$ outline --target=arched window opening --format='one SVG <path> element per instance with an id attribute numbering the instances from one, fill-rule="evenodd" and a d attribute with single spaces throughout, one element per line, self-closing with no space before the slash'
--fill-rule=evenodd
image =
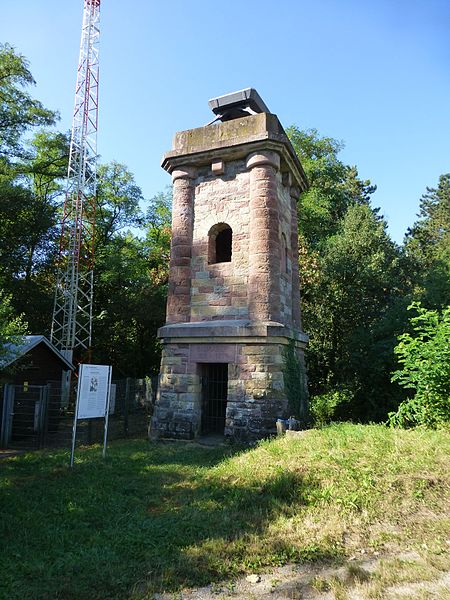
<path id="1" fill-rule="evenodd" d="M 231 262 L 232 254 L 232 230 L 228 224 L 220 223 L 213 226 L 209 232 L 208 255 L 208 263 L 211 264 L 226 262 Z"/>
<path id="2" fill-rule="evenodd" d="M 231 228 L 226 228 L 228 229 L 224 229 L 217 234 L 216 241 L 216 262 L 230 262 L 232 253 L 232 232 Z"/>

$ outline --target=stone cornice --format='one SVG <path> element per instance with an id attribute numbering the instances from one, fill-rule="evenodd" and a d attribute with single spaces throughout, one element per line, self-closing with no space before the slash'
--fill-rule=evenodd
<path id="1" fill-rule="evenodd" d="M 274 322 L 255 322 L 243 320 L 224 320 L 220 321 L 207 321 L 169 324 L 162 327 L 158 330 L 158 337 L 163 339 L 165 343 L 203 343 L 210 342 L 224 343 L 232 341 L 242 343 L 285 343 L 292 339 L 303 347 L 307 345 L 309 338 L 305 333 L 285 327 L 283 324 Z"/>
<path id="2" fill-rule="evenodd" d="M 308 186 L 306 175 L 294 150 L 276 115 L 265 113 L 255 115 L 194 129 L 178 132 L 175 136 L 172 150 L 165 154 L 162 161 L 162 167 L 170 173 L 179 168 L 184 167 L 205 165 L 219 159 L 226 161 L 246 158 L 249 154 L 261 151 L 273 151 L 279 154 L 281 161 L 281 171 L 291 173 L 295 183 L 303 192 Z"/>

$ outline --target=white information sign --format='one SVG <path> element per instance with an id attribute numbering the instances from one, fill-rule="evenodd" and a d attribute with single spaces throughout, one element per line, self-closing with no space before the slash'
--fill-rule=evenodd
<path id="1" fill-rule="evenodd" d="M 111 385 L 112 367 L 103 365 L 80 364 L 76 406 L 73 426 L 71 456 L 70 459 L 70 465 L 73 469 L 76 439 L 77 421 L 79 420 L 104 417 L 105 421 L 103 452 L 103 459 L 106 455 L 106 450 L 110 404 L 110 398 L 111 390 L 113 389 L 115 403 L 115 386 Z"/>
<path id="2" fill-rule="evenodd" d="M 100 365 L 82 364 L 80 370 L 80 375 L 78 400 L 78 407 L 77 420 L 101 417 L 105 417 L 107 406 L 110 381 L 110 366 Z"/>

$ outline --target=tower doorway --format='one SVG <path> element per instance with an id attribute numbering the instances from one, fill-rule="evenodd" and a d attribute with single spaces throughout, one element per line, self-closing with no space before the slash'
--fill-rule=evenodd
<path id="1" fill-rule="evenodd" d="M 202 408 L 201 431 L 203 435 L 213 433 L 224 434 L 225 425 L 228 381 L 228 363 L 209 363 L 202 366 Z"/>

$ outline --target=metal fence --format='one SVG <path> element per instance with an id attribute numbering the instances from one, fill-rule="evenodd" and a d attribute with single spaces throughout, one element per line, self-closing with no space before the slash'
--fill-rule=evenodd
<path id="1" fill-rule="evenodd" d="M 0 391 L 0 448 L 35 449 L 57 447 L 71 447 L 76 392 L 74 386 L 65 395 L 60 382 L 49 382 L 44 386 L 5 384 Z M 112 381 L 113 389 L 109 418 L 108 439 L 146 436 L 150 417 L 153 409 L 153 397 L 151 381 L 147 379 L 137 379 L 128 378 Z M 104 425 L 104 418 L 77 421 L 77 445 L 99 443 L 103 441 Z"/>

